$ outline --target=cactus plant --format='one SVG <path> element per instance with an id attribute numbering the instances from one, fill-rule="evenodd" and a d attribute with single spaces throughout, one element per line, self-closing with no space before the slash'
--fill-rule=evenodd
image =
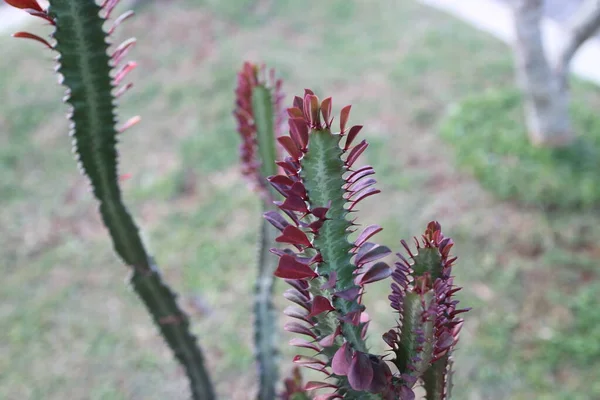
<path id="1" fill-rule="evenodd" d="M 242 173 L 247 179 L 249 184 L 262 198 L 263 212 L 273 209 L 272 201 L 278 196 L 277 192 L 268 186 L 267 177 L 275 174 L 278 170 L 275 162 L 281 150 L 277 147 L 276 139 L 280 134 L 283 118 L 282 107 L 283 95 L 281 91 L 282 81 L 275 78 L 274 70 L 267 71 L 266 67 L 246 62 L 238 74 L 236 93 L 236 105 L 234 113 L 237 123 L 237 129 L 242 139 L 240 154 Z M 255 331 L 254 340 L 259 379 L 258 400 L 270 400 L 276 396 L 276 384 L 278 380 L 278 366 L 279 360 L 277 344 L 278 333 L 276 314 L 272 299 L 274 283 L 273 273 L 277 264 L 277 258 L 269 252 L 271 244 L 275 239 L 277 232 L 267 221 L 262 220 L 258 249 L 258 271 L 255 284 L 255 303 L 254 307 L 255 323 Z"/>
<path id="2" fill-rule="evenodd" d="M 10 4 L 50 23 L 55 28 L 52 34 L 53 44 L 38 36 L 24 32 L 18 32 L 12 36 L 37 40 L 58 54 L 58 72 L 67 91 L 65 100 L 70 106 L 71 135 L 73 139 L 73 149 L 81 170 L 88 178 L 94 195 L 99 203 L 99 211 L 112 239 L 115 251 L 132 270 L 130 283 L 145 305 L 165 340 L 185 370 L 190 381 L 191 391 L 194 399 L 214 399 L 214 392 L 204 365 L 204 357 L 190 330 L 188 317 L 178 306 L 175 295 L 163 281 L 153 257 L 147 252 L 134 221 L 123 202 L 119 185 L 118 160 L 116 147 L 118 135 L 139 121 L 139 117 L 132 118 L 119 128 L 116 128 L 115 99 L 132 86 L 128 84 L 119 87 L 126 76 L 135 66 L 134 61 L 118 66 L 136 41 L 132 39 L 122 42 L 109 57 L 107 38 L 121 23 L 132 15 L 130 11 L 116 18 L 107 33 L 103 28 L 119 0 L 106 0 L 99 6 L 92 0 L 51 0 L 49 9 L 45 10 L 34 0 L 5 0 Z"/>
<path id="3" fill-rule="evenodd" d="M 314 356 L 297 355 L 293 363 L 326 374 L 322 381 L 303 382 L 299 369 L 295 368 L 278 397 L 290 400 L 366 399 L 415 399 L 413 388 L 421 381 L 428 400 L 444 400 L 450 397 L 452 356 L 463 322 L 459 315 L 469 309 L 458 309 L 451 267 L 457 258 L 449 255 L 454 242 L 442 234 L 440 223 L 431 221 L 420 239 L 415 238 L 416 250 L 401 242 L 409 257 L 400 255 L 392 268 L 385 260 L 393 251 L 371 240 L 383 228 L 369 224 L 351 241 L 349 237 L 356 229 L 356 219 L 348 219 L 362 200 L 378 193 L 372 166 L 354 167 L 358 159 L 368 146 L 365 140 L 355 143 L 362 126 L 348 126 L 350 105 L 339 112 L 339 132 L 333 132 L 332 98 L 321 100 L 309 89 L 287 111 L 289 136 L 280 135 L 279 129 L 283 122 L 281 82 L 265 69 L 246 62 L 238 76 L 235 114 L 241 139 L 242 172 L 264 200 L 255 300 L 255 342 L 260 381 L 258 399 L 273 400 L 277 395 L 278 368 L 277 327 L 272 297 L 274 276 L 283 279 L 291 286 L 284 296 L 297 305 L 285 308 L 284 314 L 295 320 L 285 323 L 284 330 L 306 337 L 291 339 L 290 345 L 314 351 Z M 157 325 L 163 337 L 187 372 L 193 399 L 213 399 L 215 395 L 196 339 L 190 332 L 188 318 L 179 308 L 174 294 L 162 280 L 153 258 L 148 252 L 121 195 L 116 144 L 119 133 L 141 121 L 135 116 L 117 129 L 115 99 L 131 88 L 131 84 L 120 85 L 136 63 L 130 62 L 118 67 L 136 40 L 126 40 L 109 56 L 108 36 L 133 13 L 128 12 L 116 18 L 107 32 L 103 28 L 119 0 L 104 0 L 100 6 L 93 0 L 51 0 L 49 9 L 42 8 L 36 0 L 4 0 L 8 4 L 19 8 L 54 25 L 51 41 L 23 31 L 13 36 L 36 40 L 58 54 L 58 72 L 67 91 L 74 150 L 82 172 L 88 177 L 103 220 L 113 241 L 114 250 L 132 270 L 131 283 Z M 398 314 L 394 327 L 382 336 L 390 351 L 383 355 L 371 354 L 366 342 L 369 319 L 363 300 L 366 285 L 391 278 L 390 315 Z M 271 248 L 275 243 L 288 248 Z"/>
<path id="4" fill-rule="evenodd" d="M 447 386 L 451 351 L 456 343 L 462 322 L 456 315 L 467 310 L 456 310 L 456 300 L 451 296 L 460 289 L 453 287 L 451 267 L 456 258 L 448 259 L 453 242 L 443 236 L 439 223 L 431 222 L 417 247 L 417 254 L 412 254 L 406 243 L 402 242 L 412 258 L 412 264 L 399 254 L 400 260 L 392 270 L 382 259 L 391 253 L 390 249 L 369 241 L 382 228 L 374 224 L 364 229 L 352 243 L 347 239 L 356 224 L 346 218 L 360 201 L 380 191 L 374 188 L 373 168 L 369 165 L 354 169 L 353 165 L 367 146 L 366 140 L 353 144 L 362 126 L 347 127 L 350 105 L 340 111 L 340 133 L 332 133 L 332 98 L 320 101 L 311 90 L 306 90 L 303 98 L 296 97 L 292 108 L 288 109 L 290 134 L 277 139 L 290 155 L 278 163 L 284 170 L 284 174 L 269 177 L 270 184 L 286 198 L 283 202 L 276 202 L 282 213 L 268 211 L 264 216 L 282 233 L 275 240 L 295 247 L 297 251 L 272 249 L 280 258 L 275 274 L 293 287 L 286 292 L 286 297 L 300 307 L 287 308 L 285 313 L 301 322 L 288 322 L 284 329 L 309 338 L 291 340 L 290 345 L 311 349 L 317 353 L 315 357 L 295 356 L 294 363 L 325 373 L 329 382 L 308 382 L 306 389 L 334 389 L 314 399 L 405 399 L 414 398 L 413 387 L 420 378 L 424 381 L 428 399 L 447 399 Z M 384 356 L 369 353 L 365 341 L 369 319 L 362 301 L 365 285 L 390 277 L 394 280 L 390 297 L 391 307 L 399 313 L 398 326 L 385 334 L 383 338 L 395 356 L 392 362 L 399 373 L 394 375 Z"/>

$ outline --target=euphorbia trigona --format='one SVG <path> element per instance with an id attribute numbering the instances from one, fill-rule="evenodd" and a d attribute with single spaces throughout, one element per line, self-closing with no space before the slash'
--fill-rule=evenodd
<path id="1" fill-rule="evenodd" d="M 417 256 L 410 253 L 415 263 L 410 264 L 404 258 L 393 271 L 382 259 L 391 253 L 388 248 L 369 241 L 381 228 L 376 225 L 367 226 L 352 243 L 347 238 L 356 224 L 347 219 L 348 214 L 355 211 L 356 204 L 365 198 L 380 192 L 374 188 L 373 167 L 353 168 L 354 163 L 367 146 L 366 140 L 353 144 L 362 126 L 347 127 L 350 105 L 340 111 L 340 133 L 332 133 L 331 98 L 321 101 L 307 89 L 303 98 L 296 97 L 292 108 L 288 109 L 290 134 L 277 139 L 290 155 L 277 164 L 286 172 L 269 178 L 271 184 L 286 200 L 276 203 L 283 214 L 273 211 L 265 213 L 265 218 L 282 233 L 275 241 L 291 245 L 297 251 L 272 249 L 280 258 L 275 275 L 286 280 L 292 287 L 284 295 L 299 307 L 288 307 L 284 313 L 300 322 L 288 322 L 284 329 L 306 337 L 293 339 L 291 345 L 311 349 L 316 352 L 315 357 L 295 356 L 295 363 L 323 372 L 327 377 L 326 382 L 308 382 L 306 390 L 329 389 L 330 393 L 319 395 L 318 399 L 350 398 L 408 399 L 415 396 L 412 389 L 418 379 L 423 378 L 430 399 L 446 399 L 446 378 L 449 355 L 457 339 L 462 320 L 456 319 L 456 303 L 451 296 L 459 289 L 452 287 L 451 266 L 454 259 L 447 260 L 452 241 L 444 238 L 436 221 L 429 224 Z M 396 356 L 393 363 L 398 371 L 395 375 L 384 357 L 370 354 L 364 341 L 369 320 L 362 302 L 365 285 L 390 277 L 394 279 L 390 297 L 392 308 L 400 313 L 398 327 L 385 334 L 384 338 Z"/>

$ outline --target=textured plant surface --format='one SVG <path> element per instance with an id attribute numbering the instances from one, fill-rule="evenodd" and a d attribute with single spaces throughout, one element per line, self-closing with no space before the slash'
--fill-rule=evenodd
<path id="1" fill-rule="evenodd" d="M 118 134 L 139 121 L 139 117 L 132 118 L 120 128 L 116 128 L 115 99 L 131 88 L 130 84 L 122 85 L 125 77 L 136 66 L 134 62 L 121 63 L 123 59 L 136 40 L 131 39 L 122 43 L 109 55 L 108 36 L 126 19 L 133 14 L 128 12 L 116 18 L 107 32 L 103 28 L 119 0 L 106 0 L 99 6 L 92 0 L 51 0 L 49 9 L 45 10 L 34 0 L 7 0 L 8 4 L 23 9 L 32 15 L 42 18 L 54 26 L 51 43 L 38 36 L 20 31 L 13 36 L 38 40 L 58 54 L 58 69 L 62 83 L 67 89 L 65 100 L 71 107 L 70 117 L 73 149 L 83 173 L 88 177 L 95 196 L 99 202 L 99 210 L 103 221 L 110 233 L 115 251 L 132 270 L 131 284 L 146 306 L 166 341 L 184 367 L 191 383 L 192 394 L 195 399 L 209 399 L 214 397 L 213 390 L 204 367 L 204 360 L 195 338 L 190 332 L 188 318 L 178 307 L 174 293 L 163 283 L 157 266 L 145 248 L 133 219 L 123 203 L 119 183 L 117 150 L 116 146 Z"/>
<path id="2" fill-rule="evenodd" d="M 268 188 L 266 178 L 276 173 L 276 161 L 278 154 L 276 139 L 279 134 L 283 116 L 281 106 L 283 95 L 281 91 L 282 81 L 275 78 L 274 69 L 267 72 L 266 68 L 246 62 L 238 74 L 236 93 L 236 106 L 234 113 L 241 138 L 240 155 L 243 174 L 251 186 L 262 196 L 264 212 L 273 208 L 271 201 L 278 195 L 273 189 Z M 255 348 L 259 379 L 259 388 L 258 399 L 267 400 L 275 398 L 279 360 L 277 343 L 278 333 L 276 314 L 272 299 L 274 282 L 273 273 L 277 265 L 277 259 L 269 250 L 278 232 L 263 219 L 258 246 L 258 270 L 255 287 L 255 304 L 254 308 L 255 320 Z"/>
<path id="3" fill-rule="evenodd" d="M 286 297 L 297 305 L 286 309 L 285 314 L 299 321 L 288 322 L 284 329 L 306 337 L 294 339 L 289 344 L 316 351 L 315 357 L 295 356 L 294 363 L 325 373 L 328 379 L 324 382 L 310 382 L 305 385 L 306 390 L 328 389 L 329 393 L 317 395 L 315 399 L 415 398 L 412 388 L 421 377 L 428 391 L 428 399 L 446 399 L 448 394 L 449 353 L 456 342 L 462 321 L 456 319 L 456 302 L 451 297 L 458 289 L 453 287 L 450 273 L 453 260 L 447 257 L 453 242 L 443 237 L 439 224 L 433 222 L 429 225 L 416 255 L 411 254 L 412 264 L 402 257 L 393 270 L 381 259 L 392 253 L 388 248 L 369 241 L 381 228 L 375 224 L 365 228 L 353 243 L 347 239 L 356 224 L 346 218 L 361 200 L 379 192 L 374 187 L 373 168 L 369 166 L 354 169 L 353 165 L 367 146 L 366 140 L 353 144 L 362 126 L 346 127 L 351 106 L 344 107 L 340 112 L 340 133 L 332 133 L 331 97 L 321 101 L 309 89 L 302 98 L 296 96 L 293 108 L 288 109 L 290 134 L 277 139 L 290 155 L 277 164 L 286 172 L 269 178 L 270 184 L 286 198 L 276 203 L 284 215 L 274 211 L 265 213 L 265 218 L 282 233 L 275 241 L 291 245 L 298 251 L 271 249 L 280 257 L 275 275 L 286 280 L 293 288 L 286 290 Z M 400 314 L 398 326 L 384 335 L 384 340 L 391 346 L 396 374 L 384 357 L 370 354 L 364 342 L 369 319 L 362 301 L 365 285 L 390 277 L 394 278 L 390 306 Z"/>

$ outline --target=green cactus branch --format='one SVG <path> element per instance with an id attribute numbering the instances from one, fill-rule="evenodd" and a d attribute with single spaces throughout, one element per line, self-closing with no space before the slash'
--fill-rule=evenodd
<path id="1" fill-rule="evenodd" d="M 54 27 L 52 44 L 37 36 L 22 31 L 13 36 L 38 40 L 58 53 L 58 71 L 62 83 L 67 89 L 66 101 L 71 107 L 70 115 L 73 149 L 82 171 L 89 179 L 94 195 L 99 202 L 99 209 L 102 219 L 110 234 L 115 251 L 132 270 L 130 282 L 151 315 L 160 332 L 189 377 L 193 399 L 214 400 L 214 391 L 204 365 L 204 357 L 191 332 L 188 318 L 179 308 L 175 295 L 163 282 L 153 258 L 147 253 L 134 220 L 123 203 L 119 184 L 117 142 L 117 135 L 123 131 L 116 128 L 115 94 L 111 93 L 131 68 L 132 63 L 126 65 L 112 76 L 113 64 L 117 64 L 133 41 L 126 42 L 116 50 L 112 57 L 108 54 L 109 47 L 103 25 L 118 1 L 105 1 L 101 7 L 93 0 L 50 0 L 49 10 L 42 9 L 35 0 L 13 0 L 9 3 L 51 23 Z"/>
<path id="2" fill-rule="evenodd" d="M 277 174 L 276 161 L 278 157 L 278 151 L 275 139 L 278 135 L 278 129 L 281 124 L 281 80 L 276 80 L 272 69 L 269 78 L 265 67 L 246 62 L 238 74 L 238 84 L 236 88 L 236 107 L 234 111 L 238 124 L 238 130 L 242 138 L 241 157 L 243 172 L 262 197 L 263 213 L 275 209 L 271 201 L 279 195 L 274 189 L 267 187 L 267 177 Z M 254 311 L 255 317 L 254 340 L 259 379 L 258 400 L 274 400 L 276 396 L 276 387 L 279 377 L 279 360 L 277 318 L 272 298 L 274 287 L 273 273 L 277 265 L 277 258 L 269 250 L 277 235 L 277 230 L 263 219 L 258 252 L 258 269 L 255 285 L 255 300 Z"/>

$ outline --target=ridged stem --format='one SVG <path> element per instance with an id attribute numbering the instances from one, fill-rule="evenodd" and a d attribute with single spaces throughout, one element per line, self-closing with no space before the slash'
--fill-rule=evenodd
<path id="1" fill-rule="evenodd" d="M 178 307 L 174 293 L 162 281 L 158 269 L 146 250 L 133 220 L 122 201 L 117 171 L 117 136 L 112 79 L 106 32 L 103 31 L 104 18 L 100 16 L 101 8 L 92 0 L 50 0 L 49 15 L 55 20 L 56 28 L 53 36 L 56 41 L 55 49 L 59 55 L 59 67 L 57 71 L 64 77 L 62 83 L 68 88 L 66 101 L 72 106 L 71 120 L 74 149 L 83 170 L 90 180 L 94 194 L 99 202 L 99 209 L 104 223 L 108 229 L 116 252 L 133 271 L 131 282 L 135 291 L 139 295 L 167 343 L 185 370 L 190 382 L 193 400 L 214 400 L 214 392 L 204 365 L 204 357 L 191 333 L 188 318 Z"/>
<path id="2" fill-rule="evenodd" d="M 275 308 L 272 301 L 274 284 L 274 278 L 273 273 L 277 266 L 278 258 L 273 254 L 269 250 L 279 233 L 273 226 L 264 219 L 262 220 L 259 246 L 258 269 L 255 285 L 255 305 L 254 309 L 255 317 L 255 347 L 259 376 L 259 385 L 258 400 L 272 400 L 276 398 L 276 383 L 279 378 L 278 366 L 279 362 L 279 353 L 276 346 L 278 334 L 277 318 Z"/>

